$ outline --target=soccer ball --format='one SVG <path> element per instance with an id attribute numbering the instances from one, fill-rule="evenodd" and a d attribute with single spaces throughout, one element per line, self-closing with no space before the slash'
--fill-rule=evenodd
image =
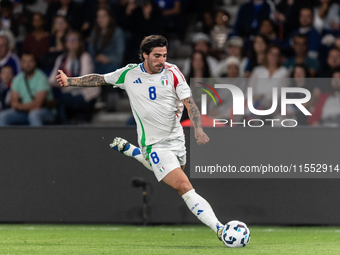
<path id="1" fill-rule="evenodd" d="M 250 240 L 250 231 L 246 224 L 242 222 L 237 220 L 233 220 L 233 221 L 228 222 L 224 227 L 222 231 L 222 239 L 224 243 L 227 247 L 243 247 L 247 245 Z"/>

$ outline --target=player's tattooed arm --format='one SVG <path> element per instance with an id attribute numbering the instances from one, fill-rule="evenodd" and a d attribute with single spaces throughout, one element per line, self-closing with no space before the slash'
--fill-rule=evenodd
<path id="1" fill-rule="evenodd" d="M 93 87 L 107 85 L 111 85 L 107 83 L 106 82 L 103 75 L 93 74 L 89 74 L 91 75 L 87 75 L 79 77 L 71 78 L 67 78 L 67 82 L 68 86 L 87 87 Z"/>
<path id="2" fill-rule="evenodd" d="M 199 110 L 196 105 L 192 97 L 187 98 L 182 100 L 183 103 L 186 107 L 188 111 L 189 117 L 193 124 L 195 128 L 202 128 L 201 121 L 200 113 Z"/>
<path id="3" fill-rule="evenodd" d="M 182 101 L 186 108 L 187 108 L 190 119 L 193 124 L 195 131 L 195 138 L 197 139 L 197 143 L 200 145 L 202 145 L 206 143 L 210 140 L 208 136 L 203 132 L 201 121 L 200 113 L 192 97 L 188 97 L 190 98 L 183 99 Z"/>
<path id="4" fill-rule="evenodd" d="M 66 75 L 62 70 L 58 70 L 59 74 L 56 77 L 58 83 L 63 87 L 71 86 L 86 87 L 93 87 L 107 85 L 111 85 L 107 83 L 106 82 L 103 75 L 93 74 L 86 75 L 79 77 L 71 78 Z"/>

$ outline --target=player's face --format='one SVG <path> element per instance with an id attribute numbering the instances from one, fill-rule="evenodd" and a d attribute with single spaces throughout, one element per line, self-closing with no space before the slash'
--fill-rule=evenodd
<path id="1" fill-rule="evenodd" d="M 167 56 L 167 49 L 164 45 L 164 47 L 156 47 L 151 51 L 149 55 L 145 55 L 147 54 L 143 53 L 143 56 L 145 60 L 145 64 L 147 65 L 147 71 L 149 71 L 153 74 L 160 73 L 164 66 Z"/>

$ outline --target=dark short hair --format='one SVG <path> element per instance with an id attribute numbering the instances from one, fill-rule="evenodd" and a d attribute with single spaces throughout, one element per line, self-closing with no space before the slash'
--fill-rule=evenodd
<path id="1" fill-rule="evenodd" d="M 23 52 L 21 57 L 21 61 L 24 55 L 27 56 L 31 56 L 37 65 L 38 62 L 34 54 L 30 52 Z"/>
<path id="2" fill-rule="evenodd" d="M 269 22 L 275 32 L 275 30 L 276 26 L 274 22 L 274 21 L 269 18 L 265 18 L 267 19 L 263 19 L 260 24 L 261 27 L 264 22 Z"/>
<path id="3" fill-rule="evenodd" d="M 311 77 L 309 68 L 308 67 L 308 66 L 302 63 L 303 64 L 296 64 L 293 66 L 293 70 L 292 70 L 290 78 L 294 78 L 295 72 L 298 67 L 303 69 L 305 73 L 305 77 L 306 76 L 305 78 L 310 78 Z"/>
<path id="4" fill-rule="evenodd" d="M 305 43 L 308 44 L 308 36 L 305 34 L 298 33 L 294 35 L 293 38 L 293 43 L 295 39 L 296 38 L 300 38 L 305 39 Z"/>
<path id="5" fill-rule="evenodd" d="M 301 15 L 301 11 L 304 10 L 308 10 L 312 13 L 310 14 L 313 14 L 313 8 L 306 6 L 300 9 L 300 13 Z"/>
<path id="6" fill-rule="evenodd" d="M 151 35 L 146 37 L 141 41 L 140 48 L 139 56 L 141 61 L 144 61 L 143 53 L 146 53 L 148 56 L 152 50 L 156 47 L 167 47 L 168 45 L 167 39 L 164 37 L 160 35 Z"/>

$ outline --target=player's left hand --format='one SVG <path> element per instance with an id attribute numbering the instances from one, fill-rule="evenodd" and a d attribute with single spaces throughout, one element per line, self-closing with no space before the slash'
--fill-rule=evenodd
<path id="1" fill-rule="evenodd" d="M 59 74 L 56 77 L 57 81 L 60 85 L 61 86 L 67 87 L 68 85 L 68 80 L 67 82 L 68 77 L 66 75 L 62 70 L 58 70 Z"/>
<path id="2" fill-rule="evenodd" d="M 210 140 L 208 136 L 203 132 L 203 129 L 196 129 L 195 132 L 195 138 L 197 139 L 197 143 L 200 145 L 202 145 L 206 144 Z"/>

